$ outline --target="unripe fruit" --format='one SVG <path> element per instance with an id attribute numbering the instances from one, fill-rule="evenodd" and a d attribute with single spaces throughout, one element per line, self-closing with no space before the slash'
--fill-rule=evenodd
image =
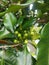
<path id="1" fill-rule="evenodd" d="M 15 31 L 15 34 L 18 34 L 18 31 Z"/>
<path id="2" fill-rule="evenodd" d="M 26 33 L 26 30 L 24 30 L 24 33 Z"/>
<path id="3" fill-rule="evenodd" d="M 28 42 L 27 38 L 24 42 L 26 45 Z"/>
<path id="4" fill-rule="evenodd" d="M 26 33 L 23 35 L 26 37 L 29 35 Z"/>
<path id="5" fill-rule="evenodd" d="M 14 43 L 18 43 L 18 39 L 17 41 L 15 38 Z"/>
<path id="6" fill-rule="evenodd" d="M 34 35 L 34 32 L 31 32 L 31 35 Z"/>
<path id="7" fill-rule="evenodd" d="M 21 37 L 21 34 L 19 32 L 18 37 Z"/>

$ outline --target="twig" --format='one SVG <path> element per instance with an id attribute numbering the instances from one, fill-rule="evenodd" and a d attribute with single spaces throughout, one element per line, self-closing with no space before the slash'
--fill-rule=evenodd
<path id="1" fill-rule="evenodd" d="M 0 40 L 0 44 L 3 44 L 6 45 L 4 44 L 8 45 L 15 44 L 11 41 L 3 40 Z M 17 43 L 16 42 L 16 44 L 17 44 Z"/>
<path id="2" fill-rule="evenodd" d="M 5 40 L 0 40 L 0 44 L 8 44 L 9 42 Z"/>
<path id="3" fill-rule="evenodd" d="M 21 44 L 17 44 L 13 45 L 8 45 L 0 46 L 0 48 L 4 48 L 2 49 L 7 48 L 13 48 L 19 46 Z"/>

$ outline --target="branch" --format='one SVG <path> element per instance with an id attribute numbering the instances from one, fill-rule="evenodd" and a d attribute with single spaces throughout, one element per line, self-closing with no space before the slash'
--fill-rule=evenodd
<path id="1" fill-rule="evenodd" d="M 12 43 L 12 44 L 9 42 L 5 40 L 0 40 L 0 44 L 5 44 L 1 46 L 0 47 L 1 48 L 5 49 L 8 48 L 12 48 L 23 45 L 20 43 Z"/>
<path id="2" fill-rule="evenodd" d="M 5 40 L 0 40 L 0 44 L 9 44 L 11 43 Z"/>
<path id="3" fill-rule="evenodd" d="M 6 49 L 7 48 L 13 48 L 19 46 L 21 44 L 16 44 L 14 45 L 8 45 L 0 46 L 0 48 Z"/>

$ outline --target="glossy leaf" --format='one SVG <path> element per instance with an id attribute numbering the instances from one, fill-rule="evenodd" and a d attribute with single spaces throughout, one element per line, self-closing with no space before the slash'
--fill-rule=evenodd
<path id="1" fill-rule="evenodd" d="M 35 1 L 36 0 L 28 0 L 26 3 L 22 4 L 14 4 L 10 5 L 10 7 L 8 8 L 9 9 L 5 11 L 9 12 L 14 12 L 18 11 L 18 10 L 26 7 Z"/>
<path id="2" fill-rule="evenodd" d="M 20 9 L 24 8 L 28 6 L 32 3 L 36 1 L 34 0 L 28 0 L 26 3 L 22 4 L 11 4 L 8 8 L 3 14 L 1 11 L 0 16 L 3 16 L 5 13 L 10 12 L 16 12 Z M 1 13 L 2 13 L 2 14 L 1 15 Z"/>
<path id="3" fill-rule="evenodd" d="M 17 27 L 23 23 L 23 18 L 25 17 L 20 16 L 16 23 L 16 27 Z"/>
<path id="4" fill-rule="evenodd" d="M 34 18 L 31 17 L 30 20 L 26 21 L 24 21 L 24 24 L 22 26 L 23 29 L 26 29 L 32 26 L 34 21 Z"/>
<path id="5" fill-rule="evenodd" d="M 0 39 L 9 38 L 13 37 L 13 35 L 8 31 L 6 30 L 8 29 L 2 29 L 4 30 L 0 31 Z"/>
<path id="6" fill-rule="evenodd" d="M 44 27 L 41 33 L 41 38 L 39 43 L 38 44 L 37 53 L 38 51 L 37 61 L 37 65 L 49 65 L 49 23 L 47 23 Z"/>
<path id="7" fill-rule="evenodd" d="M 9 50 L 3 51 L 5 50 L 1 51 L 0 52 L 0 59 L 1 61 L 0 62 L 2 62 L 1 58 L 2 60 L 2 57 L 4 61 L 4 65 L 36 65 L 34 63 L 36 62 L 34 58 L 25 50 L 26 51 L 22 50 L 24 51 L 17 51 L 16 53 L 16 50 L 11 48 L 7 49 Z"/>
<path id="8" fill-rule="evenodd" d="M 15 17 L 12 13 L 7 13 L 6 15 L 5 13 L 4 20 L 4 25 L 7 29 L 13 33 L 14 31 L 14 26 L 16 25 L 16 21 L 17 21 Z"/>

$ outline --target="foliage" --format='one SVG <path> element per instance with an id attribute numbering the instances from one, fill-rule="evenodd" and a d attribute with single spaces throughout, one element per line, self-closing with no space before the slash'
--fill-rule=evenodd
<path id="1" fill-rule="evenodd" d="M 49 23 L 48 23 L 44 27 L 41 33 L 41 39 L 40 39 L 40 42 L 38 43 L 38 48 L 39 50 L 38 50 L 38 58 L 37 58 L 38 62 L 37 62 L 37 65 L 41 65 L 42 63 L 43 65 L 48 65 L 49 62 L 48 61 L 49 61 L 49 57 L 48 56 L 49 56 L 49 48 L 48 47 L 49 47 L 49 40 L 48 39 L 49 39 L 49 31 L 48 31 L 49 30 Z M 45 57 L 43 59 L 40 58 Z M 47 36 L 48 35 L 48 36 Z M 46 36 L 46 37 L 45 36 Z M 44 50 L 45 50 L 45 51 Z M 43 51 L 44 51 L 44 52 Z M 48 61 L 47 61 L 48 60 Z"/>
<path id="2" fill-rule="evenodd" d="M 49 47 L 48 45 L 49 41 L 48 42 L 49 36 L 49 30 L 48 32 L 49 28 L 49 23 L 47 23 L 49 20 L 49 1 L 47 0 L 48 1 L 44 0 L 0 0 L 0 65 L 49 65 L 49 58 L 48 51 L 49 51 L 48 47 Z"/>

